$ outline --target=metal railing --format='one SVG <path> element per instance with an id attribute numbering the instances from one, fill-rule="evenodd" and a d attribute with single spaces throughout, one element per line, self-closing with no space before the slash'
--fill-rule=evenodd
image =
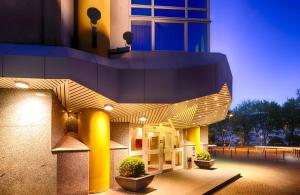
<path id="1" fill-rule="evenodd" d="M 253 147 L 209 147 L 208 149 L 211 154 L 213 158 L 222 157 L 229 158 L 234 159 L 232 158 L 241 159 L 253 159 L 274 160 L 286 160 L 287 158 L 300 159 L 300 148 L 290 147 L 283 147 L 261 146 L 255 146 Z"/>

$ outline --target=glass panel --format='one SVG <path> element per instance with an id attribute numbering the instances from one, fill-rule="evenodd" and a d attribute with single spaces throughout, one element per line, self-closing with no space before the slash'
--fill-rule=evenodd
<path id="1" fill-rule="evenodd" d="M 154 14 L 155 16 L 166 17 L 171 17 L 184 18 L 185 16 L 185 11 L 183 10 L 179 10 L 163 9 L 156 9 L 154 10 Z"/>
<path id="2" fill-rule="evenodd" d="M 175 165 L 178 166 L 182 165 L 182 151 L 177 151 L 179 152 L 175 152 Z"/>
<path id="3" fill-rule="evenodd" d="M 153 132 L 148 132 L 148 149 L 151 150 L 155 150 L 159 149 L 159 133 Z"/>
<path id="4" fill-rule="evenodd" d="M 131 11 L 131 15 L 146 16 L 151 16 L 151 9 L 149 8 L 132 8 Z"/>
<path id="5" fill-rule="evenodd" d="M 193 8 L 207 8 L 207 0 L 188 0 L 188 7 Z"/>
<path id="6" fill-rule="evenodd" d="M 188 50 L 191 52 L 207 52 L 208 48 L 207 43 L 208 39 L 207 34 L 207 24 L 201 23 L 189 23 L 188 26 Z"/>
<path id="7" fill-rule="evenodd" d="M 149 154 L 148 157 L 148 172 L 155 171 L 159 170 L 159 155 L 157 154 Z"/>
<path id="8" fill-rule="evenodd" d="M 163 162 L 163 169 L 168 169 L 172 168 L 172 152 L 166 152 L 164 153 Z"/>
<path id="9" fill-rule="evenodd" d="M 182 23 L 155 23 L 155 49 L 158 50 L 164 50 L 183 51 L 184 49 L 184 24 Z"/>
<path id="10" fill-rule="evenodd" d="M 143 142 L 142 144 L 142 130 L 143 132 L 142 128 L 132 128 L 131 131 L 131 150 L 134 151 L 142 150 L 143 149 L 142 146 Z"/>
<path id="11" fill-rule="evenodd" d="M 133 32 L 134 36 L 133 42 L 131 47 L 133 51 L 134 50 L 152 50 L 151 41 L 151 22 L 149 21 L 132 21 L 131 26 L 131 31 Z"/>
<path id="12" fill-rule="evenodd" d="M 201 11 L 189 10 L 188 13 L 188 18 L 193 18 L 202 19 L 206 19 L 207 17 L 207 12 L 205 11 Z"/>
<path id="13" fill-rule="evenodd" d="M 178 148 L 183 147 L 183 132 L 181 131 L 176 131 L 175 138 L 175 147 Z"/>
<path id="14" fill-rule="evenodd" d="M 168 149 L 172 149 L 173 148 L 172 143 L 172 134 L 170 133 L 162 133 L 163 143 L 163 147 Z"/>
<path id="15" fill-rule="evenodd" d="M 185 0 L 155 0 L 154 3 L 154 5 L 163 6 L 172 6 L 181 7 L 185 7 Z"/>
<path id="16" fill-rule="evenodd" d="M 148 5 L 151 5 L 151 0 L 131 0 L 131 3 L 134 4 Z"/>

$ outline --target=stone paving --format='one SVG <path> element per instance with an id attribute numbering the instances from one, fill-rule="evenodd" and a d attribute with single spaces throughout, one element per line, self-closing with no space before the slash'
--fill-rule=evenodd
<path id="1" fill-rule="evenodd" d="M 230 179 L 239 175 L 236 171 L 227 171 L 219 169 L 204 170 L 196 168 L 188 170 L 184 169 L 178 170 L 161 174 L 156 176 L 153 181 L 145 192 L 139 193 L 135 193 L 126 191 L 119 188 L 103 193 L 98 194 L 101 195 L 121 195 L 128 194 L 133 195 L 131 194 L 138 195 L 146 194 L 153 195 L 197 195 L 202 194 L 208 191 Z"/>
<path id="2" fill-rule="evenodd" d="M 269 195 L 267 194 L 276 195 L 294 195 L 300 195 L 300 161 L 288 160 L 284 161 L 280 160 L 275 161 L 253 160 L 248 160 L 224 159 L 218 158 L 213 170 L 202 170 L 198 169 L 184 170 L 184 169 L 157 175 L 147 190 L 142 193 L 131 193 L 118 188 L 98 195 L 119 195 L 130 194 L 139 195 L 143 194 L 156 195 L 199 195 L 218 185 L 237 173 L 241 173 L 242 177 L 218 190 L 213 193 L 219 195 Z"/>
<path id="3" fill-rule="evenodd" d="M 260 195 L 270 194 L 275 195 L 295 194 L 300 195 L 300 161 L 267 161 L 243 160 L 217 159 L 216 167 L 226 170 L 237 170 L 241 172 L 241 178 L 217 191 L 215 194 L 220 195 L 241 195 L 239 194 L 255 195 L 259 194 Z"/>

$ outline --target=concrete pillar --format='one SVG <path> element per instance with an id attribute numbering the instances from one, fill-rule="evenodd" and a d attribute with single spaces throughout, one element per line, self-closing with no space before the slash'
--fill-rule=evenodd
<path id="1" fill-rule="evenodd" d="M 200 146 L 201 148 L 200 143 L 201 143 L 200 140 L 200 127 L 194 127 L 192 128 L 186 129 L 186 138 L 189 142 L 190 141 L 195 144 L 196 153 L 198 153 L 200 150 Z"/>
<path id="2" fill-rule="evenodd" d="M 78 118 L 78 134 L 81 141 L 88 146 L 90 150 L 89 157 L 89 189 L 90 193 L 96 193 L 103 192 L 109 189 L 110 184 L 110 126 L 110 122 L 108 114 L 103 111 L 95 109 L 85 109 L 79 113 Z"/>
<path id="3" fill-rule="evenodd" d="M 201 126 L 200 129 L 200 149 L 202 150 L 206 150 L 207 152 L 208 148 L 208 126 Z"/>

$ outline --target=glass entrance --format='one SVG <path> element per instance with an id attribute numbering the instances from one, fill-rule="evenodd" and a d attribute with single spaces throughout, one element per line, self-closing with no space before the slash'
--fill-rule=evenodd
<path id="1" fill-rule="evenodd" d="M 178 168 L 182 168 L 183 156 L 183 143 L 182 145 L 183 140 L 182 133 L 179 132 L 172 129 L 149 129 L 145 131 L 144 138 L 147 147 L 145 152 L 144 159 L 146 163 L 146 171 L 152 174 L 156 174 L 161 173 L 165 171 L 169 171 Z"/>

